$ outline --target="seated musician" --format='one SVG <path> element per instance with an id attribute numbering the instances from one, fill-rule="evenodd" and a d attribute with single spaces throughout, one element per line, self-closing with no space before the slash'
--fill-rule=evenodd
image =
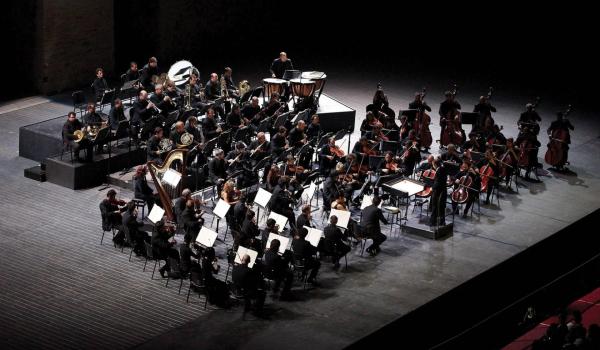
<path id="1" fill-rule="evenodd" d="M 191 241 L 195 241 L 198 234 L 200 230 L 204 223 L 204 219 L 202 217 L 204 213 L 203 211 L 196 209 L 194 201 L 192 199 L 188 199 L 185 203 L 185 208 L 181 214 L 182 223 L 185 231 L 185 235 L 191 237 Z"/>
<path id="2" fill-rule="evenodd" d="M 109 89 L 108 84 L 105 78 L 104 77 L 104 70 L 101 68 L 97 68 L 95 72 L 96 73 L 96 77 L 92 84 L 92 90 L 94 94 L 95 98 L 95 101 L 99 101 L 102 100 L 103 95 L 105 91 Z"/>
<path id="3" fill-rule="evenodd" d="M 538 158 L 539 148 L 541 145 L 533 131 L 527 126 L 524 126 L 518 136 L 516 140 L 516 144 L 520 148 L 524 147 L 529 148 L 521 151 L 526 152 L 528 160 L 525 168 L 526 172 L 526 177 L 528 177 L 531 170 L 535 167 L 541 167 L 542 165 L 538 162 Z"/>
<path id="4" fill-rule="evenodd" d="M 147 172 L 147 168 L 144 164 L 136 168 L 136 173 L 133 177 L 134 185 L 134 197 L 137 199 L 144 199 L 148 207 L 149 212 L 151 211 L 153 206 L 155 203 L 162 207 L 160 200 L 157 193 L 148 185 L 146 177 Z"/>
<path id="5" fill-rule="evenodd" d="M 298 149 L 303 146 L 306 142 L 306 134 L 305 136 L 306 123 L 302 120 L 300 120 L 295 127 L 291 129 L 288 135 L 288 143 L 290 147 L 295 147 Z"/>
<path id="6" fill-rule="evenodd" d="M 415 141 L 411 141 L 407 142 L 403 150 L 403 153 L 401 157 L 402 161 L 401 169 L 402 167 L 402 173 L 406 176 L 411 176 L 417 163 L 421 160 L 420 145 L 419 141 Z M 412 129 L 411 132 L 415 132 Z"/>
<path id="7" fill-rule="evenodd" d="M 156 84 L 155 87 L 154 94 L 150 97 L 150 101 L 157 107 L 161 110 L 161 115 L 166 116 L 170 112 L 175 111 L 176 107 L 169 96 L 164 93 L 164 88 L 162 84 Z"/>
<path id="8" fill-rule="evenodd" d="M 372 112 L 370 112 L 370 111 L 366 113 L 366 117 L 361 124 L 360 130 L 361 132 L 361 136 L 365 136 L 366 133 L 371 132 L 374 126 L 377 125 L 382 125 Z"/>
<path id="9" fill-rule="evenodd" d="M 123 104 L 120 98 L 116 98 L 114 101 L 113 106 L 109 112 L 108 125 L 112 130 L 117 130 L 120 123 L 127 120 L 125 116 L 124 111 Z"/>
<path id="10" fill-rule="evenodd" d="M 335 198 L 331 203 L 331 209 L 333 209 L 345 211 L 349 211 L 344 194 L 342 191 L 338 191 L 338 192 L 334 194 L 333 198 Z"/>
<path id="11" fill-rule="evenodd" d="M 336 269 L 340 267 L 339 260 L 352 250 L 351 249 L 350 246 L 344 243 L 344 235 L 341 230 L 337 226 L 338 219 L 336 215 L 332 215 L 330 219 L 329 224 L 324 228 L 324 232 L 323 249 L 327 255 L 331 255 L 332 261 Z"/>
<path id="12" fill-rule="evenodd" d="M 112 189 L 107 192 L 107 196 L 99 205 L 101 213 L 102 219 L 103 229 L 108 232 L 111 228 L 115 228 L 122 224 L 122 218 L 121 213 L 127 209 L 125 206 L 125 201 L 117 200 L 116 197 L 117 192 L 113 189 Z"/>
<path id="13" fill-rule="evenodd" d="M 542 119 L 535 109 L 534 104 L 530 103 L 526 103 L 526 110 L 521 114 L 519 119 L 517 123 L 520 129 L 524 126 L 529 127 L 533 132 L 536 136 L 539 132 L 539 123 Z"/>
<path id="14" fill-rule="evenodd" d="M 377 254 L 381 251 L 380 246 L 387 238 L 381 231 L 380 225 L 380 221 L 387 225 L 388 223 L 387 219 L 383 216 L 383 212 L 379 207 L 381 200 L 379 196 L 374 196 L 372 200 L 372 204 L 363 209 L 361 221 L 362 230 L 367 238 L 371 238 L 373 242 L 366 250 L 369 254 L 373 256 Z"/>
<path id="15" fill-rule="evenodd" d="M 201 268 L 203 279 L 208 290 L 208 299 L 209 303 L 225 308 L 229 307 L 229 291 L 227 283 L 215 277 L 219 272 L 220 268 L 214 247 L 210 247 L 205 249 L 201 260 Z"/>
<path id="16" fill-rule="evenodd" d="M 196 117 L 193 116 L 188 119 L 187 124 L 185 127 L 185 131 L 193 136 L 194 143 L 204 143 L 204 141 L 203 136 L 198 127 L 198 122 Z"/>
<path id="17" fill-rule="evenodd" d="M 179 121 L 175 123 L 175 127 L 174 128 L 171 132 L 169 136 L 170 141 L 172 142 L 175 147 L 182 147 L 181 140 L 181 136 L 186 132 L 185 127 L 185 125 L 183 121 Z"/>
<path id="18" fill-rule="evenodd" d="M 268 248 L 266 245 L 268 240 L 268 238 L 271 233 L 278 234 L 279 230 L 279 226 L 274 219 L 270 218 L 271 219 L 267 219 L 265 226 L 262 230 L 260 230 L 262 249 L 262 250 L 265 254 Z"/>
<path id="19" fill-rule="evenodd" d="M 211 73 L 210 78 L 210 80 L 206 83 L 204 93 L 205 99 L 213 101 L 221 97 L 221 89 L 218 76 L 217 73 Z"/>
<path id="20" fill-rule="evenodd" d="M 261 256 L 263 251 L 261 240 L 256 238 L 261 234 L 257 224 L 255 211 L 248 210 L 245 218 L 241 226 L 240 235 L 237 244 L 242 246 L 256 250 Z"/>
<path id="21" fill-rule="evenodd" d="M 227 176 L 226 171 L 227 167 L 227 163 L 225 160 L 225 156 L 223 150 L 217 149 L 215 152 L 215 157 L 210 161 L 208 165 L 209 173 L 209 182 L 219 187 L 225 180 Z"/>
<path id="22" fill-rule="evenodd" d="M 569 120 L 563 117 L 563 112 L 559 112 L 557 115 L 557 119 L 551 123 L 550 127 L 547 130 L 550 140 L 553 136 L 552 135 L 555 130 L 559 130 L 563 131 L 567 138 L 559 142 L 563 152 L 562 158 L 559 164 L 554 165 L 557 169 L 561 171 L 565 170 L 564 164 L 569 164 L 568 159 L 568 155 L 570 140 L 570 135 L 569 130 L 574 130 L 574 126 L 570 122 Z"/>
<path id="23" fill-rule="evenodd" d="M 244 305 L 244 312 L 252 311 L 253 314 L 257 316 L 261 316 L 264 303 L 266 296 L 266 292 L 260 288 L 262 282 L 260 273 L 257 271 L 249 267 L 251 259 L 248 254 L 244 254 L 241 258 L 241 263 L 235 264 L 232 270 L 232 280 L 234 285 L 244 297 L 245 304 Z M 254 310 L 252 303 L 254 300 Z"/>
<path id="24" fill-rule="evenodd" d="M 228 164 L 228 168 L 227 171 L 229 175 L 237 171 L 243 170 L 245 166 L 249 159 L 249 154 L 246 150 L 246 145 L 242 142 L 237 142 L 235 145 L 235 149 L 229 152 L 225 158 Z"/>
<path id="25" fill-rule="evenodd" d="M 72 150 L 76 157 L 76 160 L 81 162 L 80 153 L 82 149 L 86 150 L 86 162 L 92 162 L 93 158 L 93 144 L 90 140 L 85 137 L 78 142 L 76 142 L 75 131 L 83 129 L 83 125 L 76 117 L 75 112 L 69 112 L 67 121 L 63 124 L 62 133 L 63 147 L 69 146 Z"/>
<path id="26" fill-rule="evenodd" d="M 269 100 L 266 105 L 263 106 L 263 111 L 264 112 L 260 113 L 266 117 L 270 117 L 274 116 L 277 111 L 281 109 L 284 113 L 288 108 L 286 104 L 280 101 L 281 98 L 279 93 L 275 92 L 273 93 L 272 93 Z"/>
<path id="27" fill-rule="evenodd" d="M 314 227 L 311 223 L 312 216 L 311 215 L 311 206 L 307 204 L 303 206 L 301 210 L 301 214 L 297 217 L 296 221 L 298 229 L 299 228 L 301 228 L 305 226 L 310 227 Z"/>
<path id="28" fill-rule="evenodd" d="M 254 118 L 261 110 L 259 101 L 259 97 L 253 96 L 249 103 L 244 104 L 243 108 L 241 109 L 241 113 L 243 118 L 251 121 L 252 124 L 256 127 L 258 127 L 260 119 L 259 117 Z"/>
<path id="29" fill-rule="evenodd" d="M 176 107 L 178 99 L 180 98 L 180 93 L 175 85 L 172 81 L 168 81 L 165 86 L 166 90 L 164 93 L 165 93 L 166 97 L 169 97 L 171 101 L 174 108 Z"/>
<path id="30" fill-rule="evenodd" d="M 506 138 L 497 124 L 495 124 L 491 127 L 491 131 L 487 133 L 487 142 L 488 144 L 497 145 L 505 145 L 506 143 Z"/>
<path id="31" fill-rule="evenodd" d="M 316 114 L 311 117 L 311 122 L 308 126 L 306 132 L 307 137 L 309 141 L 314 142 L 318 141 L 319 136 L 320 137 L 321 132 L 320 121 L 320 117 Z"/>
<path id="32" fill-rule="evenodd" d="M 175 216 L 175 220 L 181 227 L 183 223 L 181 216 L 181 215 L 185 209 L 187 201 L 192 199 L 191 194 L 191 190 L 188 188 L 184 188 L 186 189 L 183 189 L 180 196 L 176 199 L 172 209 Z"/>
<path id="33" fill-rule="evenodd" d="M 484 152 L 486 148 L 486 144 L 484 140 L 480 139 L 477 133 L 472 132 L 468 134 L 469 139 L 463 145 L 462 147 L 465 151 L 464 156 L 473 159 L 480 159 Z"/>
<path id="34" fill-rule="evenodd" d="M 83 122 L 85 126 L 96 127 L 100 128 L 100 127 L 104 121 L 100 115 L 96 111 L 96 107 L 94 103 L 88 103 L 86 110 L 86 114 L 82 117 Z"/>
<path id="35" fill-rule="evenodd" d="M 419 163 L 415 170 L 418 172 L 422 172 L 429 169 L 432 169 L 433 165 L 433 162 L 435 158 L 433 155 L 429 155 L 426 159 Z"/>
<path id="36" fill-rule="evenodd" d="M 138 216 L 138 212 L 134 202 L 129 202 L 124 209 L 126 209 L 122 216 L 121 220 L 121 224 L 128 229 L 130 237 L 132 240 L 133 246 L 132 248 L 136 256 L 146 255 L 145 247 L 144 243 L 146 242 L 148 237 L 147 233 L 141 230 L 144 225 L 142 221 L 138 221 L 137 216 Z M 116 235 L 114 239 L 115 243 L 124 243 L 123 238 L 119 239 Z"/>
<path id="37" fill-rule="evenodd" d="M 237 129 L 249 124 L 249 120 L 244 118 L 243 117 L 240 110 L 240 106 L 237 104 L 233 104 L 231 111 L 227 116 L 226 118 L 227 124 L 230 128 Z"/>
<path id="38" fill-rule="evenodd" d="M 148 140 L 147 147 L 147 155 L 148 161 L 153 161 L 158 164 L 162 164 L 161 156 L 163 152 L 160 145 L 161 141 L 163 138 L 163 129 L 157 126 L 154 130 L 154 135 Z"/>
<path id="39" fill-rule="evenodd" d="M 507 162 L 509 158 L 502 156 L 504 164 L 501 164 L 505 169 L 504 179 L 507 185 L 509 184 L 511 177 L 517 170 L 517 163 L 519 159 L 519 152 L 518 148 L 515 144 L 514 139 L 511 137 L 506 140 L 505 155 L 510 156 L 511 163 Z"/>
<path id="40" fill-rule="evenodd" d="M 206 111 L 206 118 L 201 121 L 202 130 L 204 134 L 205 140 L 210 140 L 218 136 L 222 131 L 215 118 L 215 112 L 213 108 L 208 108 Z"/>
<path id="41" fill-rule="evenodd" d="M 328 139 L 328 144 L 322 147 L 319 151 L 319 172 L 321 175 L 328 176 L 331 171 L 335 167 L 336 161 L 339 158 L 333 153 L 341 151 L 340 155 L 344 153 L 336 146 L 335 142 L 335 138 L 332 137 Z"/>
<path id="42" fill-rule="evenodd" d="M 251 159 L 257 162 L 268 156 L 269 156 L 270 143 L 266 139 L 265 132 L 259 132 L 256 139 L 250 143 L 249 149 L 251 150 Z"/>
<path id="43" fill-rule="evenodd" d="M 263 257 L 263 275 L 267 278 L 271 279 L 275 281 L 273 292 L 278 293 L 281 285 L 283 282 L 283 288 L 279 297 L 279 300 L 286 301 L 293 300 L 291 292 L 294 276 L 292 271 L 289 266 L 291 259 L 291 255 L 287 254 L 280 256 L 278 252 L 281 244 L 278 239 L 273 239 L 270 244 Z"/>
<path id="44" fill-rule="evenodd" d="M 272 62 L 270 69 L 271 76 L 274 78 L 282 79 L 284 74 L 286 70 L 293 70 L 293 65 L 291 59 L 288 58 L 286 52 L 280 52 L 279 57 Z"/>
<path id="45" fill-rule="evenodd" d="M 381 172 L 385 174 L 392 174 L 401 172 L 401 167 L 395 159 L 393 154 L 391 151 L 387 151 L 384 156 L 384 159 L 382 163 L 381 161 L 380 168 Z"/>
<path id="46" fill-rule="evenodd" d="M 431 112 L 431 107 L 427 105 L 427 104 L 423 99 L 423 92 L 415 92 L 414 99 L 413 101 L 409 103 L 409 109 L 413 109 L 426 111 Z"/>
<path id="47" fill-rule="evenodd" d="M 366 136 L 362 136 L 356 143 L 353 148 L 352 153 L 356 154 L 360 154 L 375 155 L 377 152 L 379 144 L 378 143 L 373 141 L 371 144 L 371 142 Z"/>
<path id="48" fill-rule="evenodd" d="M 249 198 L 242 192 L 239 197 L 239 201 L 234 205 L 233 210 L 233 217 L 235 221 L 235 226 L 237 229 L 239 231 L 249 209 Z"/>
<path id="49" fill-rule="evenodd" d="M 271 152 L 275 160 L 278 160 L 284 151 L 288 146 L 286 138 L 287 128 L 280 126 L 276 135 L 274 135 L 270 143 L 271 145 Z"/>
<path id="50" fill-rule="evenodd" d="M 159 270 L 161 277 L 166 278 L 165 273 L 170 272 L 170 258 L 173 254 L 177 253 L 177 259 L 179 260 L 179 255 L 178 251 L 173 248 L 176 242 L 171 240 L 172 234 L 170 227 L 165 225 L 161 220 L 153 231 L 151 239 L 151 244 L 154 252 L 158 258 L 165 261 L 165 263 Z"/>
<path id="51" fill-rule="evenodd" d="M 226 181 L 224 185 L 220 194 L 220 198 L 227 203 L 231 205 L 233 205 L 237 204 L 240 198 L 240 194 L 241 194 L 239 190 L 235 188 L 233 181 Z"/>
<path id="52" fill-rule="evenodd" d="M 487 96 L 480 96 L 478 104 L 474 106 L 473 112 L 477 113 L 481 116 L 478 121 L 479 128 L 485 125 L 487 120 L 491 120 L 493 124 L 492 112 L 496 112 L 496 108 L 490 104 L 489 100 Z"/>
<path id="53" fill-rule="evenodd" d="M 202 97 L 204 93 L 199 85 L 199 78 L 198 73 L 193 71 L 190 76 L 183 88 L 184 102 L 189 100 L 191 108 L 195 108 L 201 112 L 205 112 L 208 105 L 204 101 Z M 190 92 L 192 96 L 188 96 L 188 92 Z"/>
<path id="54" fill-rule="evenodd" d="M 123 78 L 124 82 L 134 81 L 139 79 L 140 75 L 137 63 L 133 61 L 132 61 L 129 68 L 124 74 Z"/>
<path id="55" fill-rule="evenodd" d="M 272 194 L 269 204 L 271 211 L 276 213 L 287 217 L 291 228 L 296 226 L 294 214 L 292 207 L 294 203 L 294 199 L 288 188 L 289 187 L 288 178 L 285 176 L 281 176 L 279 179 L 278 184 L 275 188 Z"/>
<path id="56" fill-rule="evenodd" d="M 400 120 L 401 126 L 400 124 L 399 136 L 400 140 L 404 140 L 404 139 L 408 138 L 410 131 L 415 132 L 412 125 L 408 120 L 408 117 L 405 115 L 401 115 Z"/>
<path id="57" fill-rule="evenodd" d="M 131 131 L 132 138 L 137 141 L 137 135 L 140 130 L 141 126 L 145 126 L 145 129 L 149 132 L 153 130 L 156 125 L 151 119 L 156 112 L 154 104 L 148 99 L 148 94 L 145 90 L 141 90 L 138 96 L 138 100 L 133 104 L 131 112 L 131 117 L 130 124 L 132 128 Z M 145 140 L 150 136 L 146 134 L 140 136 Z"/>
<path id="58" fill-rule="evenodd" d="M 184 243 L 179 246 L 180 263 L 180 267 L 181 273 L 185 275 L 190 273 L 194 269 L 199 270 L 200 266 L 197 261 L 201 258 L 201 254 L 194 252 L 191 246 L 194 241 L 190 235 L 184 235 Z M 197 260 L 192 262 L 192 257 Z"/>
<path id="59" fill-rule="evenodd" d="M 143 72 L 140 81 L 144 89 L 150 89 L 151 92 L 154 88 L 154 84 L 151 77 L 160 75 L 160 71 L 156 57 L 150 57 L 148 62 L 143 68 Z"/>
<path id="60" fill-rule="evenodd" d="M 490 176 L 487 176 L 488 180 L 486 198 L 484 202 L 486 205 L 490 204 L 489 198 L 498 184 L 498 176 L 500 168 L 496 158 L 494 154 L 491 149 L 487 149 L 485 153 L 485 159 L 481 162 L 480 171 L 480 175 L 483 170 L 488 167 L 492 169 L 494 173 Z M 486 176 L 481 175 L 483 181 Z"/>
<path id="61" fill-rule="evenodd" d="M 389 141 L 389 137 L 385 134 L 382 131 L 382 127 L 379 125 L 375 125 L 372 130 L 365 135 L 366 138 L 372 141 L 378 142 L 385 141 Z"/>
<path id="62" fill-rule="evenodd" d="M 267 175 L 265 183 L 265 189 L 270 192 L 273 193 L 273 192 L 279 183 L 280 173 L 280 169 L 277 165 L 273 164 L 270 168 Z"/>
<path id="63" fill-rule="evenodd" d="M 291 247 L 294 254 L 294 259 L 298 260 L 299 259 L 303 261 L 305 270 L 310 270 L 307 282 L 318 286 L 316 278 L 321 265 L 319 260 L 316 259 L 316 255 L 317 249 L 309 242 L 305 239 L 308 234 L 308 230 L 303 227 L 298 227 L 294 236 Z"/>
<path id="64" fill-rule="evenodd" d="M 471 183 L 467 189 L 468 196 L 462 216 L 464 218 L 466 218 L 469 210 L 475 201 L 477 201 L 479 195 L 479 191 L 481 187 L 481 179 L 479 175 L 476 170 L 472 167 L 471 163 L 467 158 L 461 164 L 459 172 L 455 175 L 455 179 L 454 183 L 455 189 L 457 188 L 459 183 L 463 177 L 467 177 L 471 179 Z M 452 205 L 454 213 L 458 213 L 458 203 L 453 201 Z"/>
<path id="65" fill-rule="evenodd" d="M 456 146 L 453 144 L 448 144 L 447 149 L 447 151 L 442 154 L 441 157 L 443 161 L 449 163 L 453 163 L 457 166 L 462 163 L 460 155 L 456 150 Z"/>
<path id="66" fill-rule="evenodd" d="M 230 97 L 235 99 L 237 101 L 240 97 L 240 93 L 238 89 L 237 89 L 232 77 L 232 69 L 229 67 L 225 67 L 223 75 L 226 84 L 226 88 Z"/>

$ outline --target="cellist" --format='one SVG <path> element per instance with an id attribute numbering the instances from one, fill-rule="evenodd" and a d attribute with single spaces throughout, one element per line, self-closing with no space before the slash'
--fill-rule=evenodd
<path id="1" fill-rule="evenodd" d="M 470 183 L 467 187 L 462 189 L 464 191 L 466 190 L 468 194 L 465 204 L 465 208 L 462 217 L 466 218 L 470 208 L 477 199 L 481 185 L 481 179 L 477 171 L 468 159 L 464 159 L 461 165 L 454 181 L 455 191 L 461 190 L 460 184 Z M 458 214 L 458 203 L 453 200 L 452 205 L 454 213 Z M 454 199 L 454 190 L 452 196 Z M 465 179 L 469 177 L 469 180 Z"/>
<path id="2" fill-rule="evenodd" d="M 517 166 L 517 162 L 519 158 L 518 154 L 519 150 L 514 143 L 514 139 L 511 137 L 506 140 L 505 150 L 503 154 L 500 159 L 501 163 L 501 170 L 500 175 L 505 181 L 507 185 L 515 171 Z"/>
<path id="3" fill-rule="evenodd" d="M 574 130 L 574 126 L 570 122 L 568 119 L 563 118 L 564 114 L 561 112 L 557 113 L 557 118 L 550 126 L 547 131 L 549 137 L 551 141 L 548 146 L 550 148 L 553 140 L 559 143 L 562 150 L 562 158 L 555 160 L 554 164 L 550 164 L 560 171 L 565 170 L 564 165 L 568 164 L 568 153 L 570 141 L 570 135 L 569 130 Z"/>
<path id="4" fill-rule="evenodd" d="M 530 131 L 529 127 L 524 126 L 521 131 L 521 132 L 517 138 L 516 143 L 519 149 L 519 154 L 518 163 L 519 167 L 524 168 L 526 172 L 526 178 L 529 178 L 529 174 L 533 167 L 541 167 L 537 160 L 539 148 L 541 144 L 534 133 Z"/>
<path id="5" fill-rule="evenodd" d="M 479 174 L 481 178 L 481 189 L 486 191 L 486 198 L 484 202 L 486 205 L 490 204 L 489 199 L 493 191 L 497 185 L 497 181 L 499 172 L 499 166 L 494 154 L 490 148 L 485 151 L 485 159 L 481 161 L 482 165 L 479 169 Z"/>

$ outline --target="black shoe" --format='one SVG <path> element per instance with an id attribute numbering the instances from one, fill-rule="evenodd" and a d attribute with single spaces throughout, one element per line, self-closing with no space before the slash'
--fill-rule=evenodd
<path id="1" fill-rule="evenodd" d="M 467 212 L 464 212 L 462 216 L 462 218 L 467 218 L 468 214 Z"/>
<path id="2" fill-rule="evenodd" d="M 165 271 L 163 270 L 159 270 L 160 274 L 162 278 L 166 278 L 165 275 Z"/>
<path id="3" fill-rule="evenodd" d="M 489 199 L 487 199 L 484 201 L 484 205 L 489 205 L 490 203 Z"/>

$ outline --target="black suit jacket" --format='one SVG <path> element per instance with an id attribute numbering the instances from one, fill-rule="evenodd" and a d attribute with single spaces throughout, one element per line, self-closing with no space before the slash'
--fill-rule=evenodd
<path id="1" fill-rule="evenodd" d="M 384 224 L 388 224 L 388 222 L 384 216 L 381 209 L 376 206 L 372 204 L 366 207 L 362 212 L 361 226 L 369 232 L 375 232 L 380 233 L 381 230 L 380 225 L 380 221 L 384 223 Z"/>

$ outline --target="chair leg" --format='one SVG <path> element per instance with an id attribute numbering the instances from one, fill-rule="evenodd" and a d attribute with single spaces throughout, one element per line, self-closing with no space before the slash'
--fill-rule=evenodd
<path id="1" fill-rule="evenodd" d="M 145 264 L 144 262 L 143 272 L 145 272 L 145 269 L 148 261 L 148 257 L 146 255 Z"/>
<path id="2" fill-rule="evenodd" d="M 103 229 L 102 233 L 101 240 L 100 244 L 102 245 L 104 236 L 105 235 L 105 231 Z"/>
<path id="3" fill-rule="evenodd" d="M 158 263 L 158 259 L 156 259 L 155 262 L 151 278 L 152 280 L 155 273 L 156 267 Z"/>
<path id="4" fill-rule="evenodd" d="M 167 277 L 168 275 L 167 280 L 165 286 L 165 287 L 169 287 L 168 286 L 170 280 L 170 277 L 168 273 L 167 272 Z"/>
<path id="5" fill-rule="evenodd" d="M 178 292 L 179 296 L 181 294 L 181 290 L 183 285 L 183 282 L 184 278 L 181 278 L 180 280 L 180 284 Z"/>
<path id="6" fill-rule="evenodd" d="M 130 251 L 129 258 L 129 262 L 131 262 L 132 255 L 134 250 L 134 247 L 132 246 Z"/>
<path id="7" fill-rule="evenodd" d="M 191 282 L 188 289 L 186 300 L 186 303 L 189 303 L 189 299 L 191 291 L 192 286 Z"/>

